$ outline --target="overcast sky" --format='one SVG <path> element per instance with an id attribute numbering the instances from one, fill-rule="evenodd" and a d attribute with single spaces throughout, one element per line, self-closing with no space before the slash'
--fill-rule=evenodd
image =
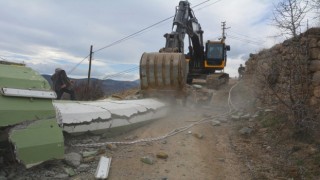
<path id="1" fill-rule="evenodd" d="M 108 45 L 169 17 L 173 16 L 180 0 L 60 0 L 0 0 L 0 57 L 7 60 L 17 62 L 23 62 L 42 74 L 52 74 L 56 66 L 65 69 L 70 77 L 85 77 L 88 73 L 88 59 L 82 60 L 89 55 L 90 45 L 93 45 L 94 56 L 92 63 L 92 77 L 132 80 L 138 79 L 138 65 L 143 52 L 156 52 L 165 45 L 163 34 L 171 32 L 172 19 L 166 21 L 135 36 L 110 47 L 100 50 Z M 276 0 L 210 0 L 194 8 L 195 14 L 204 31 L 204 40 L 216 40 L 221 37 L 221 22 L 226 21 L 228 29 L 226 42 L 232 47 L 228 55 L 228 62 L 225 71 L 233 77 L 237 75 L 237 69 L 240 63 L 244 64 L 250 53 L 255 53 L 264 48 L 270 47 L 281 40 L 273 38 L 277 31 L 271 24 L 273 4 Z M 207 0 L 188 0 L 194 6 Z"/>

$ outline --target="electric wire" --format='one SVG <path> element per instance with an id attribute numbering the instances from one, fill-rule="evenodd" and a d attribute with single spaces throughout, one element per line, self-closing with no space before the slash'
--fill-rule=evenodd
<path id="1" fill-rule="evenodd" d="M 147 30 L 156 26 L 174 17 L 174 15 L 160 21 L 140 30 L 125 37 L 111 43 L 92 52 L 94 53 L 98 52 L 107 48 L 111 47 L 129 39 L 133 38 Z M 86 59 L 89 55 L 82 60 L 69 71 L 69 73 L 71 73 Z M 212 0 L 207 0 L 191 7 L 193 8 L 197 7 L 210 1 Z M 218 0 L 214 2 L 207 6 L 202 7 L 201 9 L 208 7 L 222 0 Z"/>
<path id="2" fill-rule="evenodd" d="M 174 17 L 175 16 L 171 16 L 171 17 L 164 19 L 147 27 L 140 30 L 136 32 L 121 39 L 113 42 L 105 46 L 94 51 L 94 52 L 98 52 L 102 50 L 110 47 L 120 43 L 131 38 L 140 33 L 157 25 L 162 23 L 163 22 L 164 22 Z"/>
<path id="3" fill-rule="evenodd" d="M 102 78 L 102 80 L 104 80 L 108 78 L 117 77 L 117 76 L 126 74 L 126 73 L 135 71 L 139 69 L 139 66 L 137 66 L 132 68 L 119 72 L 118 72 L 114 74 L 107 75 Z"/>
<path id="4" fill-rule="evenodd" d="M 199 8 L 194 11 L 198 11 L 213 5 L 214 4 L 218 3 L 218 2 L 223 0 L 218 0 L 214 2 L 205 6 Z M 199 5 L 193 7 L 193 8 L 198 6 Z M 204 3 L 201 3 L 198 5 L 202 4 Z"/>
<path id="5" fill-rule="evenodd" d="M 230 35 L 229 33 L 228 37 L 231 38 L 238 39 L 246 42 L 255 44 L 260 45 L 264 43 L 256 41 L 249 39 L 245 38 L 234 35 Z"/>
<path id="6" fill-rule="evenodd" d="M 249 39 L 253 41 L 255 41 L 259 43 L 263 42 L 264 44 L 265 41 L 261 39 L 263 38 L 258 38 L 246 35 L 235 31 L 231 29 L 228 31 L 238 35 L 242 36 Z"/>
<path id="7" fill-rule="evenodd" d="M 148 29 L 149 29 L 166 21 L 174 17 L 176 15 L 173 15 L 158 22 L 144 28 L 138 31 L 123 38 L 119 40 L 113 42 L 105 46 L 94 51 L 95 52 L 97 52 L 110 47 L 120 43 L 126 40 L 130 39 L 143 32 L 147 30 Z M 210 1 L 212 0 L 207 0 L 205 1 L 204 1 L 194 6 L 191 7 L 194 8 Z M 216 3 L 220 1 L 221 1 L 223 0 L 218 0 L 214 2 L 211 5 Z M 205 7 L 207 6 L 203 7 L 203 8 L 207 8 Z"/>
<path id="8" fill-rule="evenodd" d="M 84 58 L 77 64 L 69 71 L 68 72 L 70 75 L 82 62 L 90 56 L 90 54 L 88 55 Z"/>
<path id="9" fill-rule="evenodd" d="M 245 39 L 240 37 L 229 35 L 228 34 L 228 38 L 241 41 L 252 45 L 260 46 L 261 48 L 262 44 L 262 43 L 257 42 L 249 40 L 250 39 Z"/>

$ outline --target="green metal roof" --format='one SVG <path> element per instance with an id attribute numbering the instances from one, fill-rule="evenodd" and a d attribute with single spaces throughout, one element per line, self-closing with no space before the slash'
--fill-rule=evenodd
<path id="1" fill-rule="evenodd" d="M 55 111 L 51 99 L 46 99 L 22 97 L 15 97 L 5 96 L 1 94 L 0 97 L 0 127 L 17 124 L 26 121 L 33 121 L 35 120 L 51 118 L 55 117 Z M 14 65 L 10 65 L 0 64 L 0 88 L 13 88 L 41 90 L 50 90 L 51 88 L 49 83 L 38 73 L 30 68 L 24 66 Z"/>
<path id="2" fill-rule="evenodd" d="M 49 91 L 51 88 L 48 82 L 38 73 L 27 67 L 16 64 L 6 64 L 0 63 L 0 127 L 12 126 L 9 136 L 9 140 L 14 144 L 16 158 L 28 168 L 50 159 L 63 158 L 64 152 L 63 136 L 61 128 L 58 125 L 55 117 L 56 113 L 52 103 L 52 99 L 46 99 L 41 96 L 35 96 L 40 98 L 36 98 L 33 96 L 26 97 L 25 93 L 20 97 L 16 97 L 17 93 L 10 97 L 2 88 L 13 89 L 18 89 L 22 91 L 26 90 L 29 92 L 33 90 L 42 91 Z"/>
<path id="3" fill-rule="evenodd" d="M 8 65 L 0 64 L 0 87 L 20 88 L 25 89 L 31 89 L 46 90 L 50 90 L 50 84 L 37 72 L 28 67 L 16 65 Z"/>

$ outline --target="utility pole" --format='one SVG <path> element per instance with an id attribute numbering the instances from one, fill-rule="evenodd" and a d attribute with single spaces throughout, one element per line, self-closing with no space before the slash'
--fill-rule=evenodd
<path id="1" fill-rule="evenodd" d="M 222 25 L 222 40 L 220 41 L 224 42 L 226 38 L 225 31 L 225 30 L 230 28 L 231 27 L 226 28 L 226 21 L 220 23 L 222 23 L 221 27 Z"/>
<path id="2" fill-rule="evenodd" d="M 90 49 L 89 64 L 88 79 L 87 86 L 89 87 L 90 86 L 90 82 L 91 68 L 91 64 L 93 52 L 92 53 L 93 46 L 91 45 Z"/>

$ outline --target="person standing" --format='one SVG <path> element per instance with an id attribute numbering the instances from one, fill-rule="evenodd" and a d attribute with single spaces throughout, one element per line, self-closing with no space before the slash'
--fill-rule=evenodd
<path id="1" fill-rule="evenodd" d="M 240 66 L 238 69 L 239 76 L 239 80 L 242 79 L 243 75 L 245 71 L 245 67 L 241 66 L 243 65 L 241 63 Z"/>
<path id="2" fill-rule="evenodd" d="M 70 94 L 70 98 L 71 100 L 75 100 L 75 94 L 73 89 L 72 88 L 73 82 L 68 78 L 66 73 L 63 69 L 57 68 L 56 67 L 55 72 L 51 77 L 51 79 L 53 83 L 53 88 L 57 95 L 57 99 L 60 100 L 64 92 Z"/>

